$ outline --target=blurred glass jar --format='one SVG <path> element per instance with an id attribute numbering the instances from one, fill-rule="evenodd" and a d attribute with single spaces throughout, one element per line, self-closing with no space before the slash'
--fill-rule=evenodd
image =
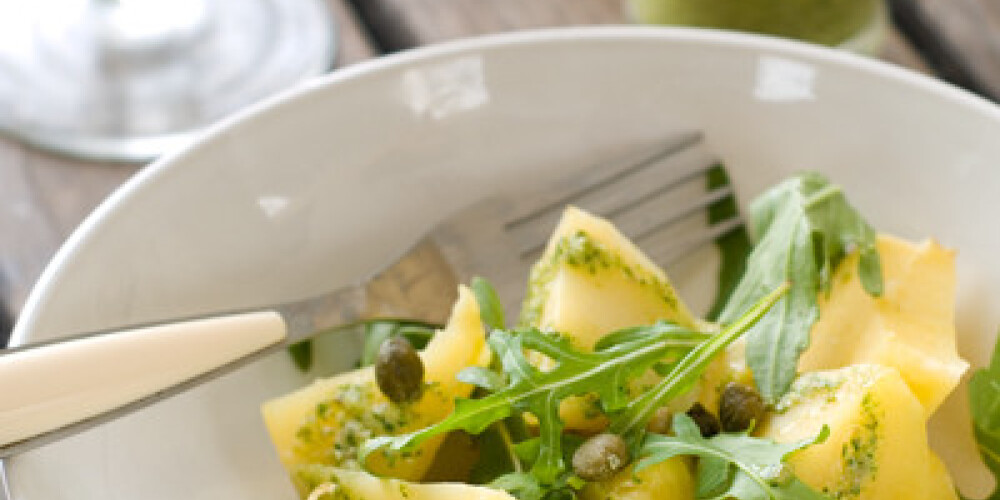
<path id="1" fill-rule="evenodd" d="M 878 52 L 887 31 L 888 18 L 885 0 L 629 0 L 630 15 L 637 23 L 715 28 L 766 34 L 797 39 L 872 55 Z"/>

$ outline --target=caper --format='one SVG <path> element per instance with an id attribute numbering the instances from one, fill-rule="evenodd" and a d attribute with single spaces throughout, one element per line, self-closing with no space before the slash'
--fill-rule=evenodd
<path id="1" fill-rule="evenodd" d="M 719 410 L 719 417 L 723 430 L 730 432 L 740 432 L 748 430 L 756 423 L 760 423 L 765 413 L 765 404 L 760 395 L 751 387 L 731 381 L 724 389 L 720 397 Z"/>
<path id="2" fill-rule="evenodd" d="M 703 437 L 707 438 L 716 435 L 720 432 L 721 428 L 720 424 L 717 418 L 700 403 L 695 403 L 686 413 L 698 426 Z"/>
<path id="3" fill-rule="evenodd" d="M 423 386 L 424 368 L 421 358 L 408 340 L 401 336 L 397 336 L 385 340 L 380 346 L 375 365 L 376 381 L 381 392 L 393 402 L 397 403 L 410 402 L 418 399 L 421 394 Z"/>
<path id="4" fill-rule="evenodd" d="M 673 413 L 665 406 L 657 409 L 650 419 L 647 425 L 647 431 L 655 433 L 665 435 L 671 431 Z"/>
<path id="5" fill-rule="evenodd" d="M 577 449 L 572 458 L 572 463 L 575 474 L 586 481 L 598 481 L 610 479 L 614 474 L 628 465 L 631 459 L 628 446 L 619 435 L 608 433 L 603 433 L 589 438 Z"/>

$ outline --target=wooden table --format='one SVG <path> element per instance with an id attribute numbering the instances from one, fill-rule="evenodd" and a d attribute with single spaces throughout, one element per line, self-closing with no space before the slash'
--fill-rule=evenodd
<path id="1" fill-rule="evenodd" d="M 143 166 L 139 165 L 104 164 L 69 159 L 33 149 L 0 137 L 0 295 L 7 318 L 0 314 L 0 346 L 4 345 L 5 333 L 42 269 L 66 237 L 103 198 Z M 340 48 L 338 68 L 390 52 L 441 41 L 487 33 L 556 26 L 626 23 L 620 0 L 327 0 L 339 26 Z M 881 56 L 887 61 L 939 76 L 982 93 L 1000 95 L 1000 0 L 891 0 L 894 28 Z"/>

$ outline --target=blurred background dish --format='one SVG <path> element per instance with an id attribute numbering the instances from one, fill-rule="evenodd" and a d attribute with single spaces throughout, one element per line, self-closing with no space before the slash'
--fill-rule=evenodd
<path id="1" fill-rule="evenodd" d="M 204 127 L 237 110 L 330 69 L 335 41 L 331 16 L 322 0 L 43 0 L 26 2 L 1 0 L 0 9 L 0 129 L 38 146 L 80 157 L 121 161 L 147 161 L 190 142 Z"/>
<path id="2" fill-rule="evenodd" d="M 701 30 L 618 27 L 540 31 L 458 42 L 397 55 L 341 72 L 229 119 L 190 149 L 165 157 L 127 182 L 79 227 L 49 266 L 28 301 L 13 335 L 13 346 L 79 331 L 275 302 L 303 296 L 359 278 L 414 239 L 425 225 L 484 195 L 546 181 L 687 129 L 705 130 L 708 146 L 727 162 L 742 201 L 796 170 L 819 170 L 843 186 L 876 227 L 909 238 L 933 237 L 958 250 L 960 352 L 976 366 L 985 364 L 1000 318 L 1000 308 L 989 297 L 1000 296 L 1000 234 L 982 225 L 982 215 L 1000 210 L 997 199 L 1000 109 L 956 88 L 866 58 L 772 38 Z M 331 353 L 309 374 L 298 373 L 288 356 L 274 356 L 183 395 L 88 432 L 16 457 L 4 465 L 14 499 L 293 498 L 294 492 L 269 444 L 257 409 L 261 401 L 304 384 L 312 376 L 351 366 L 360 344 L 351 336 L 338 336 L 316 351 Z M 964 388 L 932 422 L 932 441 L 967 494 L 979 494 L 990 486 L 970 438 Z M 712 294 L 716 255 L 708 249 L 666 269 L 694 308 L 703 310 Z"/>

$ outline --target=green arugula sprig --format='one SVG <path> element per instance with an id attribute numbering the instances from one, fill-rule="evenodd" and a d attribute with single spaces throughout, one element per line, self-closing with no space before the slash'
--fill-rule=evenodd
<path id="1" fill-rule="evenodd" d="M 704 438 L 695 422 L 685 414 L 677 414 L 673 421 L 674 436 L 649 434 L 639 452 L 640 460 L 635 467 L 637 471 L 680 455 L 699 457 L 696 497 L 700 499 L 777 500 L 829 500 L 826 496 L 814 490 L 787 472 L 785 462 L 791 454 L 813 444 L 822 442 L 829 436 L 829 430 L 825 425 L 816 438 L 788 443 L 778 443 L 744 434 L 723 433 L 710 438 Z"/>
<path id="2" fill-rule="evenodd" d="M 584 486 L 585 481 L 568 471 L 560 474 L 554 482 L 549 484 L 542 484 L 534 474 L 520 470 L 516 470 L 497 477 L 488 483 L 489 487 L 505 490 L 519 500 L 569 500 L 577 498 L 575 492 Z M 539 454 L 541 443 L 540 438 L 536 437 L 523 440 L 512 447 L 513 451 L 523 463 L 531 464 Z M 574 453 L 585 440 L 582 436 L 565 433 L 561 436 L 564 461 L 570 462 Z"/>
<path id="3" fill-rule="evenodd" d="M 567 474 L 560 476 L 554 484 L 541 484 L 533 474 L 521 472 L 513 472 L 499 477 L 488 484 L 489 487 L 506 491 L 519 500 L 577 500 L 576 491 L 583 487 L 584 481 L 572 475 Z"/>
<path id="4" fill-rule="evenodd" d="M 716 238 L 715 245 L 719 253 L 719 268 L 717 276 L 717 288 L 716 295 L 705 318 L 710 321 L 716 321 L 724 306 L 743 275 L 746 267 L 746 261 L 752 247 L 748 231 L 743 225 Z M 708 223 L 713 224 L 726 221 L 740 215 L 736 196 L 730 195 L 715 202 L 708 207 Z M 709 191 L 733 186 L 724 164 L 718 163 L 706 173 L 706 187 Z"/>
<path id="5" fill-rule="evenodd" d="M 991 494 L 985 500 L 1000 500 L 1000 342 L 997 342 L 989 366 L 975 371 L 972 376 L 969 383 L 970 409 L 972 417 L 974 434 L 981 457 L 999 483 Z"/>
<path id="6" fill-rule="evenodd" d="M 627 383 L 678 349 L 688 350 L 704 341 L 705 334 L 685 330 L 675 325 L 660 324 L 651 328 L 649 336 L 621 343 L 590 353 L 577 352 L 566 338 L 557 338 L 534 329 L 511 332 L 494 329 L 488 340 L 490 347 L 500 361 L 505 379 L 501 383 L 494 377 L 485 377 L 485 370 L 471 370 L 463 373 L 461 379 L 478 383 L 497 392 L 480 399 L 457 399 L 453 413 L 437 424 L 402 436 L 377 438 L 366 441 L 362 449 L 362 458 L 377 449 L 387 447 L 391 452 L 410 452 L 430 437 L 456 430 L 477 434 L 483 432 L 490 424 L 508 417 L 517 411 L 533 413 L 540 423 L 539 435 L 542 441 L 530 472 L 543 483 L 552 483 L 565 468 L 560 441 L 563 424 L 559 417 L 559 403 L 568 397 L 590 393 L 597 393 L 606 412 L 617 411 L 627 404 Z M 550 371 L 541 371 L 530 363 L 525 355 L 526 351 L 534 351 L 557 361 L 557 365 Z"/>
<path id="7" fill-rule="evenodd" d="M 747 335 L 746 357 L 760 392 L 767 402 L 773 403 L 788 390 L 795 376 L 799 356 L 808 347 L 810 330 L 818 317 L 818 296 L 820 291 L 829 289 L 834 269 L 848 252 L 856 250 L 860 252 L 859 271 L 862 284 L 869 295 L 878 296 L 882 291 L 881 265 L 876 246 L 876 232 L 847 201 L 841 189 L 817 173 L 804 173 L 779 184 L 752 202 L 750 215 L 754 234 L 758 240 L 747 261 L 746 271 L 719 316 L 721 323 L 733 322 L 753 304 L 781 283 L 791 283 L 790 291 Z"/>
<path id="8" fill-rule="evenodd" d="M 655 386 L 627 403 L 624 410 L 613 416 L 610 427 L 611 431 L 625 437 L 634 448 L 640 443 L 647 423 L 656 411 L 676 397 L 685 393 L 695 385 L 706 368 L 716 356 L 761 320 L 767 313 L 785 294 L 789 289 L 788 283 L 782 283 L 752 306 L 739 318 L 693 349 L 669 370 L 666 376 Z"/>
<path id="9" fill-rule="evenodd" d="M 632 329 L 614 334 L 598 344 L 593 352 L 586 353 L 575 350 L 567 339 L 530 329 L 511 332 L 496 329 L 491 332 L 488 343 L 500 365 L 502 377 L 488 376 L 482 368 L 464 371 L 461 377 L 494 392 L 480 399 L 456 399 L 454 411 L 441 422 L 409 434 L 368 439 L 362 446 L 360 454 L 362 465 L 371 453 L 382 450 L 392 453 L 409 453 L 431 437 L 457 430 L 479 435 L 496 422 L 521 412 L 533 413 L 539 423 L 539 439 L 537 452 L 529 472 L 541 485 L 552 485 L 565 478 L 566 466 L 562 446 L 563 423 L 559 416 L 559 404 L 568 397 L 596 393 L 603 411 L 612 416 L 612 429 L 631 437 L 633 446 L 638 446 L 646 423 L 654 410 L 692 387 L 713 358 L 757 321 L 787 290 L 787 285 L 782 285 L 749 310 L 745 315 L 714 336 L 693 331 L 668 323 L 660 323 L 640 330 Z M 669 366 L 669 374 L 651 390 L 634 400 L 629 400 L 628 383 L 654 366 L 671 359 L 680 359 Z M 543 355 L 557 363 L 551 370 L 543 371 L 530 364 L 526 354 L 529 350 Z"/>
<path id="10" fill-rule="evenodd" d="M 503 329 L 505 325 L 505 316 L 502 304 L 497 293 L 491 284 L 486 279 L 479 277 L 473 277 L 471 281 L 470 285 L 475 296 L 480 310 L 480 316 L 483 323 L 491 330 Z"/>

